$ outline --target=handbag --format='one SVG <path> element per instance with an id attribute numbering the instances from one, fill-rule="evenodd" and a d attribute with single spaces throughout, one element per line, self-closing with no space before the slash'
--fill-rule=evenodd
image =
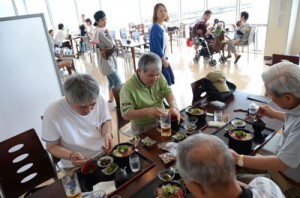
<path id="1" fill-rule="evenodd" d="M 107 60 L 112 56 L 116 49 L 114 45 L 112 48 L 107 48 L 101 49 L 101 53 L 103 58 Z"/>

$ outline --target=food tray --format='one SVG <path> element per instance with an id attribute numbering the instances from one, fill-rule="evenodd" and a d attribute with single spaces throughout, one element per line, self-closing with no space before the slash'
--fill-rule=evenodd
<path id="1" fill-rule="evenodd" d="M 160 184 L 164 182 L 157 177 L 156 178 L 152 180 L 152 181 L 148 183 L 140 189 L 134 193 L 134 194 L 129 197 L 131 198 L 139 198 L 144 197 L 151 198 L 155 198 L 155 193 L 156 187 Z M 192 194 L 188 191 L 185 197 L 186 198 L 193 198 Z"/>
<path id="2" fill-rule="evenodd" d="M 78 178 L 82 192 L 85 192 L 92 191 L 94 185 L 102 181 L 110 181 L 114 180 L 115 174 L 110 175 L 106 175 L 100 170 L 104 169 L 97 166 L 97 168 L 94 173 L 87 175 L 80 172 L 77 173 Z M 140 159 L 140 171 L 133 173 L 129 167 L 126 168 L 127 174 L 127 179 L 125 183 L 117 188 L 116 191 L 122 188 L 128 184 L 137 177 L 143 174 L 155 165 L 151 160 L 141 154 L 137 152 L 134 154 L 138 154 Z M 96 163 L 96 161 L 93 162 Z"/>
<path id="3" fill-rule="evenodd" d="M 232 123 L 231 125 L 232 120 L 238 119 L 242 120 L 246 122 L 246 125 L 240 129 L 245 129 L 253 133 L 254 131 L 252 127 L 252 123 L 246 120 L 239 118 L 235 118 L 231 120 L 222 127 L 213 133 L 213 135 L 215 135 L 222 139 L 225 143 L 227 146 L 229 141 L 229 136 L 228 131 L 230 131 L 225 129 L 228 128 L 232 128 Z M 262 142 L 258 143 L 254 141 L 253 140 L 252 147 L 252 152 L 248 154 L 253 154 L 257 152 L 263 145 L 273 137 L 275 130 L 271 129 L 266 127 L 262 132 L 264 139 Z M 233 128 L 235 128 L 234 126 Z"/>

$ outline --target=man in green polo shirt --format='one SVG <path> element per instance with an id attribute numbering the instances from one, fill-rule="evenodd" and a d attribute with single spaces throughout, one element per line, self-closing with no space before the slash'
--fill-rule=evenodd
<path id="1" fill-rule="evenodd" d="M 174 96 L 171 89 L 168 85 L 166 80 L 161 73 L 162 62 L 158 55 L 151 53 L 145 53 L 139 59 L 137 72 L 124 84 L 121 90 L 120 95 L 120 103 L 122 116 L 127 120 L 131 120 L 131 127 L 134 134 L 137 135 L 147 131 L 152 128 L 156 127 L 157 120 L 165 113 L 164 109 L 163 101 L 165 98 L 168 103 L 170 108 L 169 112 L 176 117 L 179 123 L 180 118 L 180 114 L 178 110 Z"/>

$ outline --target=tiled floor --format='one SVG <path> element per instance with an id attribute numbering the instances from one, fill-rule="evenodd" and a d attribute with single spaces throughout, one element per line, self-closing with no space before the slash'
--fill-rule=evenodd
<path id="1" fill-rule="evenodd" d="M 204 62 L 202 56 L 198 64 L 193 62 L 194 50 L 195 49 L 184 46 L 178 46 L 174 41 L 173 46 L 173 54 L 171 54 L 170 61 L 175 77 L 175 85 L 171 85 L 178 104 L 179 108 L 183 108 L 191 104 L 192 98 L 192 92 L 190 86 L 191 83 L 201 78 L 205 77 L 208 72 L 215 70 L 221 70 L 225 73 L 227 80 L 232 82 L 237 85 L 237 89 L 246 91 L 255 94 L 264 94 L 264 87 L 260 75 L 264 70 L 268 68 L 264 63 L 263 54 L 259 53 L 252 53 L 250 50 L 249 59 L 247 55 L 247 48 L 243 50 L 245 51 L 237 64 L 234 64 L 234 58 L 223 64 L 218 63 L 215 67 L 210 67 L 207 61 Z M 108 82 L 106 78 L 100 72 L 96 63 L 90 63 L 87 58 L 81 57 L 76 63 L 77 72 L 86 72 L 92 74 L 98 79 L 101 86 L 101 94 L 108 99 L 108 92 L 107 88 Z M 128 72 L 128 67 L 126 71 L 124 61 L 120 58 L 118 58 L 118 72 L 123 83 L 132 75 L 133 71 Z M 115 110 L 111 110 L 113 118 L 113 131 L 116 137 L 117 134 L 115 114 Z M 214 57 L 218 62 L 219 55 L 215 53 Z M 123 138 L 122 141 L 127 140 Z"/>

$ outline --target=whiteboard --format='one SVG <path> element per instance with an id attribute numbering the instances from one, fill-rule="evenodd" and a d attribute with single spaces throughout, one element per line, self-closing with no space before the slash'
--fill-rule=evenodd
<path id="1" fill-rule="evenodd" d="M 41 118 L 45 109 L 49 104 L 63 95 L 63 92 L 59 73 L 50 43 L 51 43 L 43 14 L 36 14 L 32 15 L 20 16 L 14 17 L 0 18 L 0 108 L 0 141 L 4 140 L 34 127 L 39 136 L 41 135 L 41 127 L 42 123 Z"/>

